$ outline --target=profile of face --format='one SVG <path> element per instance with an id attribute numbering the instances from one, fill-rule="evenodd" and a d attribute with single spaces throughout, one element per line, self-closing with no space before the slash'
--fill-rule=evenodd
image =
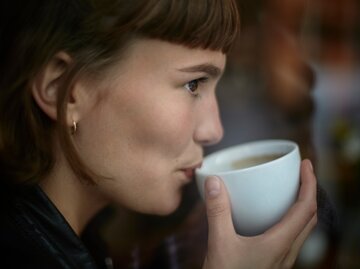
<path id="1" fill-rule="evenodd" d="M 203 146 L 216 143 L 222 138 L 223 132 L 218 110 L 215 89 L 224 69 L 226 58 L 221 51 L 188 48 L 184 46 L 152 39 L 140 39 L 133 42 L 119 62 L 109 70 L 104 79 L 97 83 L 87 83 L 88 105 L 77 114 L 78 130 L 73 139 L 80 156 L 86 165 L 98 174 L 110 179 L 97 179 L 97 188 L 102 195 L 113 202 L 139 212 L 155 214 L 170 214 L 180 205 L 182 187 L 190 182 L 194 168 L 201 164 L 203 156 Z"/>

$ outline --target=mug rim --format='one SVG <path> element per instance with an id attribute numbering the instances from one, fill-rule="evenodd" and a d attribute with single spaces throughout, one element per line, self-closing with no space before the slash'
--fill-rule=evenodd
<path id="1" fill-rule="evenodd" d="M 299 149 L 299 147 L 297 143 L 293 141 L 289 140 L 279 139 L 268 139 L 264 140 L 257 140 L 243 143 L 227 147 L 218 151 L 212 153 L 208 155 L 204 158 L 202 167 L 196 169 L 195 173 L 197 174 L 208 175 L 212 174 L 221 175 L 225 175 L 235 173 L 235 172 L 252 170 L 267 165 L 272 164 L 281 160 L 285 158 L 293 153 Z M 250 147 L 256 145 L 259 147 L 263 147 L 267 145 L 276 145 L 276 144 L 285 146 L 289 146 L 292 148 L 283 155 L 278 158 L 266 162 L 251 166 L 243 168 L 237 169 L 225 170 L 213 171 L 207 167 L 207 163 L 225 154 L 229 154 L 229 152 L 241 150 L 243 148 Z"/>

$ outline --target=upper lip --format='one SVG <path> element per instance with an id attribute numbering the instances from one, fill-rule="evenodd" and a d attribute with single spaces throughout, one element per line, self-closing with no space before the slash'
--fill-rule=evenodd
<path id="1" fill-rule="evenodd" d="M 182 170 L 194 170 L 198 168 L 201 168 L 202 164 L 201 160 L 200 162 L 197 163 L 193 165 L 191 165 L 188 167 L 181 169 Z"/>
<path id="2" fill-rule="evenodd" d="M 199 163 L 190 166 L 186 168 L 181 169 L 186 176 L 186 177 L 190 179 L 194 177 L 195 173 L 195 169 L 200 168 L 202 164 L 202 162 L 197 162 Z"/>
<path id="3" fill-rule="evenodd" d="M 181 169 L 185 174 L 187 178 L 193 178 L 195 173 L 195 169 L 200 168 L 202 164 L 202 162 L 199 162 L 186 168 Z"/>

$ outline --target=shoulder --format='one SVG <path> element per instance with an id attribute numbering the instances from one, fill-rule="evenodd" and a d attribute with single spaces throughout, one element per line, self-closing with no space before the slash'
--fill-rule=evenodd
<path id="1" fill-rule="evenodd" d="M 90 269 L 97 268 L 90 254 L 81 241 L 68 224 L 65 219 L 42 190 L 37 186 L 32 186 L 16 192 L 5 195 L 0 198 L 0 214 L 3 220 L 0 223 L 0 269 L 5 262 L 6 264 L 5 268 L 34 268 L 41 269 L 50 268 L 55 269 L 60 268 L 64 269 L 77 268 Z"/>
<path id="2" fill-rule="evenodd" d="M 18 222 L 22 221 L 16 217 L 16 207 L 7 201 L 6 208 L 3 203 L 0 207 L 1 220 L 0 223 L 0 268 L 37 268 L 39 269 L 52 268 L 56 269 L 60 267 L 57 261 L 52 257 L 44 254 L 37 239 L 29 236 L 31 231 L 26 229 L 25 226 Z"/>

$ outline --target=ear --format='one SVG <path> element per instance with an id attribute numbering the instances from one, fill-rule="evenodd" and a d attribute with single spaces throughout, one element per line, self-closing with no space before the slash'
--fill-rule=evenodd
<path id="1" fill-rule="evenodd" d="M 64 78 L 67 71 L 69 69 L 72 62 L 72 58 L 68 54 L 64 52 L 59 52 L 53 57 L 45 67 L 35 78 L 31 86 L 31 89 L 34 100 L 44 113 L 52 119 L 57 121 L 57 98 L 61 83 Z"/>
<path id="2" fill-rule="evenodd" d="M 58 52 L 45 67 L 35 78 L 31 86 L 32 90 L 32 94 L 35 101 L 44 113 L 54 120 L 57 120 L 58 116 L 57 109 L 57 98 L 59 90 L 65 75 L 73 62 L 71 56 L 64 52 Z M 78 122 L 80 119 L 83 113 L 89 106 L 90 98 L 89 91 L 86 90 L 86 84 L 80 80 L 75 82 L 70 91 L 66 106 L 67 124 L 68 126 L 72 126 L 73 122 Z"/>

